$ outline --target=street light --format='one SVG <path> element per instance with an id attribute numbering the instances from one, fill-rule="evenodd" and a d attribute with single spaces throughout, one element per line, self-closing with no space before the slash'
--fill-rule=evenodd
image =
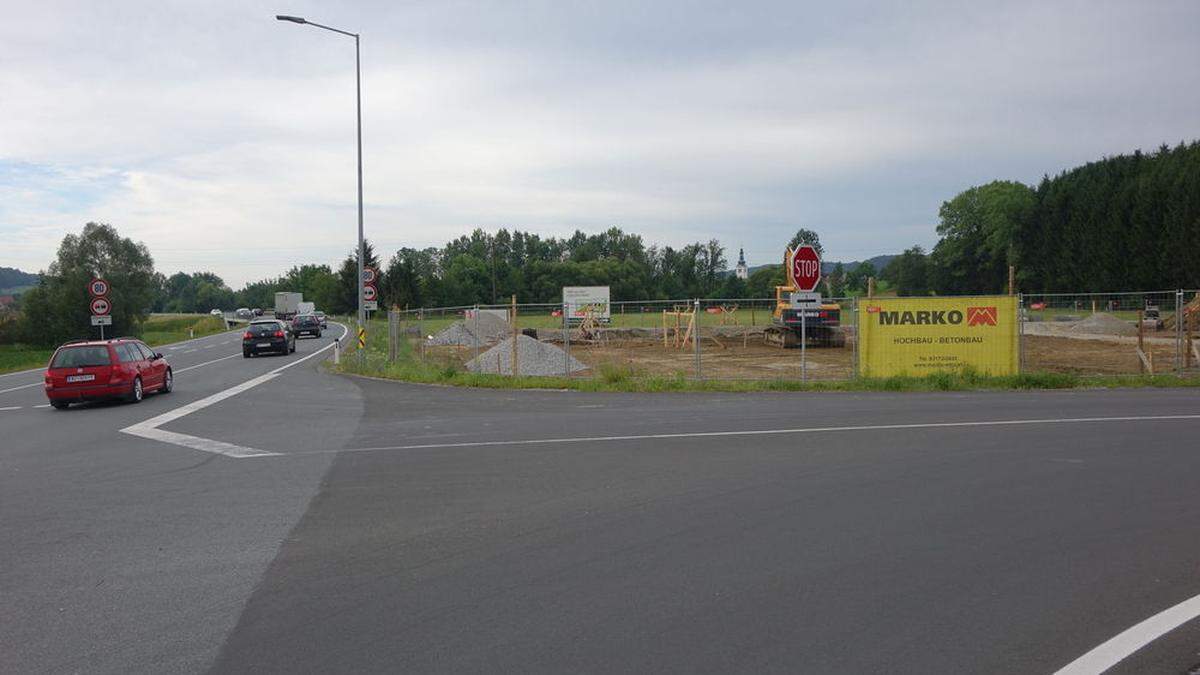
<path id="1" fill-rule="evenodd" d="M 283 15 L 276 15 L 276 20 L 308 25 L 355 38 L 356 56 L 356 77 L 358 188 L 358 243 L 357 326 L 360 333 L 365 327 L 364 293 L 364 265 L 365 251 L 363 235 L 363 199 L 361 99 L 361 74 L 359 44 L 360 34 L 345 31 L 306 20 L 302 17 Z M 361 348 L 358 352 L 358 358 L 361 362 L 363 356 Z"/>

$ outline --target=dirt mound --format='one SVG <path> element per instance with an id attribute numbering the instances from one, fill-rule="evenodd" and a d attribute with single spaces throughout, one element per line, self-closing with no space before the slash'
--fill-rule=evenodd
<path id="1" fill-rule="evenodd" d="M 456 322 L 429 339 L 428 344 L 432 346 L 471 346 L 492 344 L 512 332 L 507 321 L 491 313 L 480 312 L 477 318 L 468 319 Z"/>
<path id="2" fill-rule="evenodd" d="M 1097 313 L 1073 325 L 1069 331 L 1073 333 L 1081 333 L 1107 335 L 1135 336 L 1139 333 L 1135 323 L 1121 320 L 1107 313 Z"/>
<path id="3" fill-rule="evenodd" d="M 519 335 L 517 343 L 518 375 L 539 376 L 565 375 L 564 370 L 569 367 L 571 373 L 586 370 L 587 366 L 573 357 L 567 356 L 566 352 L 556 346 L 542 342 L 525 335 Z M 512 375 L 512 362 L 513 342 L 511 338 L 503 341 L 467 363 L 466 367 L 470 372 L 508 375 Z"/>

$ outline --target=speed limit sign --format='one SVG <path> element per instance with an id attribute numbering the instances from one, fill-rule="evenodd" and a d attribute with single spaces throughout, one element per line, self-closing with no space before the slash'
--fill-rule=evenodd
<path id="1" fill-rule="evenodd" d="M 377 299 L 377 289 L 373 286 L 368 285 L 364 286 L 363 293 L 363 299 L 366 301 L 372 301 Z"/>
<path id="2" fill-rule="evenodd" d="M 362 277 L 363 283 L 369 285 L 375 283 L 376 279 L 376 272 L 374 268 L 368 266 L 363 268 Z"/>
<path id="3" fill-rule="evenodd" d="M 91 296 L 96 297 L 100 297 L 107 296 L 109 291 L 109 285 L 107 281 L 100 278 L 96 278 L 91 281 L 89 285 L 89 291 Z"/>
<path id="4" fill-rule="evenodd" d="M 101 316 L 108 315 L 111 310 L 111 304 L 107 298 L 101 297 L 92 298 L 90 305 L 91 313 L 96 316 Z"/>

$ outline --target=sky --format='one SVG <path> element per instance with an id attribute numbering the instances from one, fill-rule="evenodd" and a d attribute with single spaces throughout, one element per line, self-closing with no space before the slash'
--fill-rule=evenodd
<path id="1" fill-rule="evenodd" d="M 235 288 L 306 262 L 335 264 L 354 250 L 357 224 L 353 38 L 273 19 L 282 12 L 361 34 L 365 231 L 385 259 L 399 247 L 438 246 L 475 228 L 515 228 L 555 237 L 618 226 L 660 246 L 719 239 L 732 263 L 743 246 L 750 265 L 777 261 L 793 232 L 802 227 L 818 231 L 830 260 L 856 260 L 935 242 L 939 205 L 970 186 L 1002 178 L 1030 183 L 1093 159 L 1200 139 L 1200 2 L 673 2 L 482 2 L 122 1 L 0 0 L 0 265 L 36 271 L 51 263 L 62 237 L 96 220 L 148 245 L 161 272 L 213 270 Z"/>

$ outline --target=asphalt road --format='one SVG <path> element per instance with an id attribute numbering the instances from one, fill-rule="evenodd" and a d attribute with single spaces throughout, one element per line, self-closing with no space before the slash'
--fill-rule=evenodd
<path id="1" fill-rule="evenodd" d="M 938 394 L 635 395 L 486 391 L 414 386 L 331 375 L 318 366 L 330 339 L 301 341 L 295 356 L 241 359 L 235 333 L 187 343 L 167 352 L 178 374 L 175 392 L 136 404 L 46 409 L 32 375 L 0 377 L 0 640 L 0 672 L 983 672 L 1053 672 L 1122 631 L 1199 593 L 1200 395 L 1186 390 Z M 1200 661 L 1200 622 L 1190 621 L 1121 663 L 1114 672 L 1185 672 Z M 161 424 L 169 432 L 278 454 L 239 459 L 119 431 L 190 404 L 196 410 Z"/>

